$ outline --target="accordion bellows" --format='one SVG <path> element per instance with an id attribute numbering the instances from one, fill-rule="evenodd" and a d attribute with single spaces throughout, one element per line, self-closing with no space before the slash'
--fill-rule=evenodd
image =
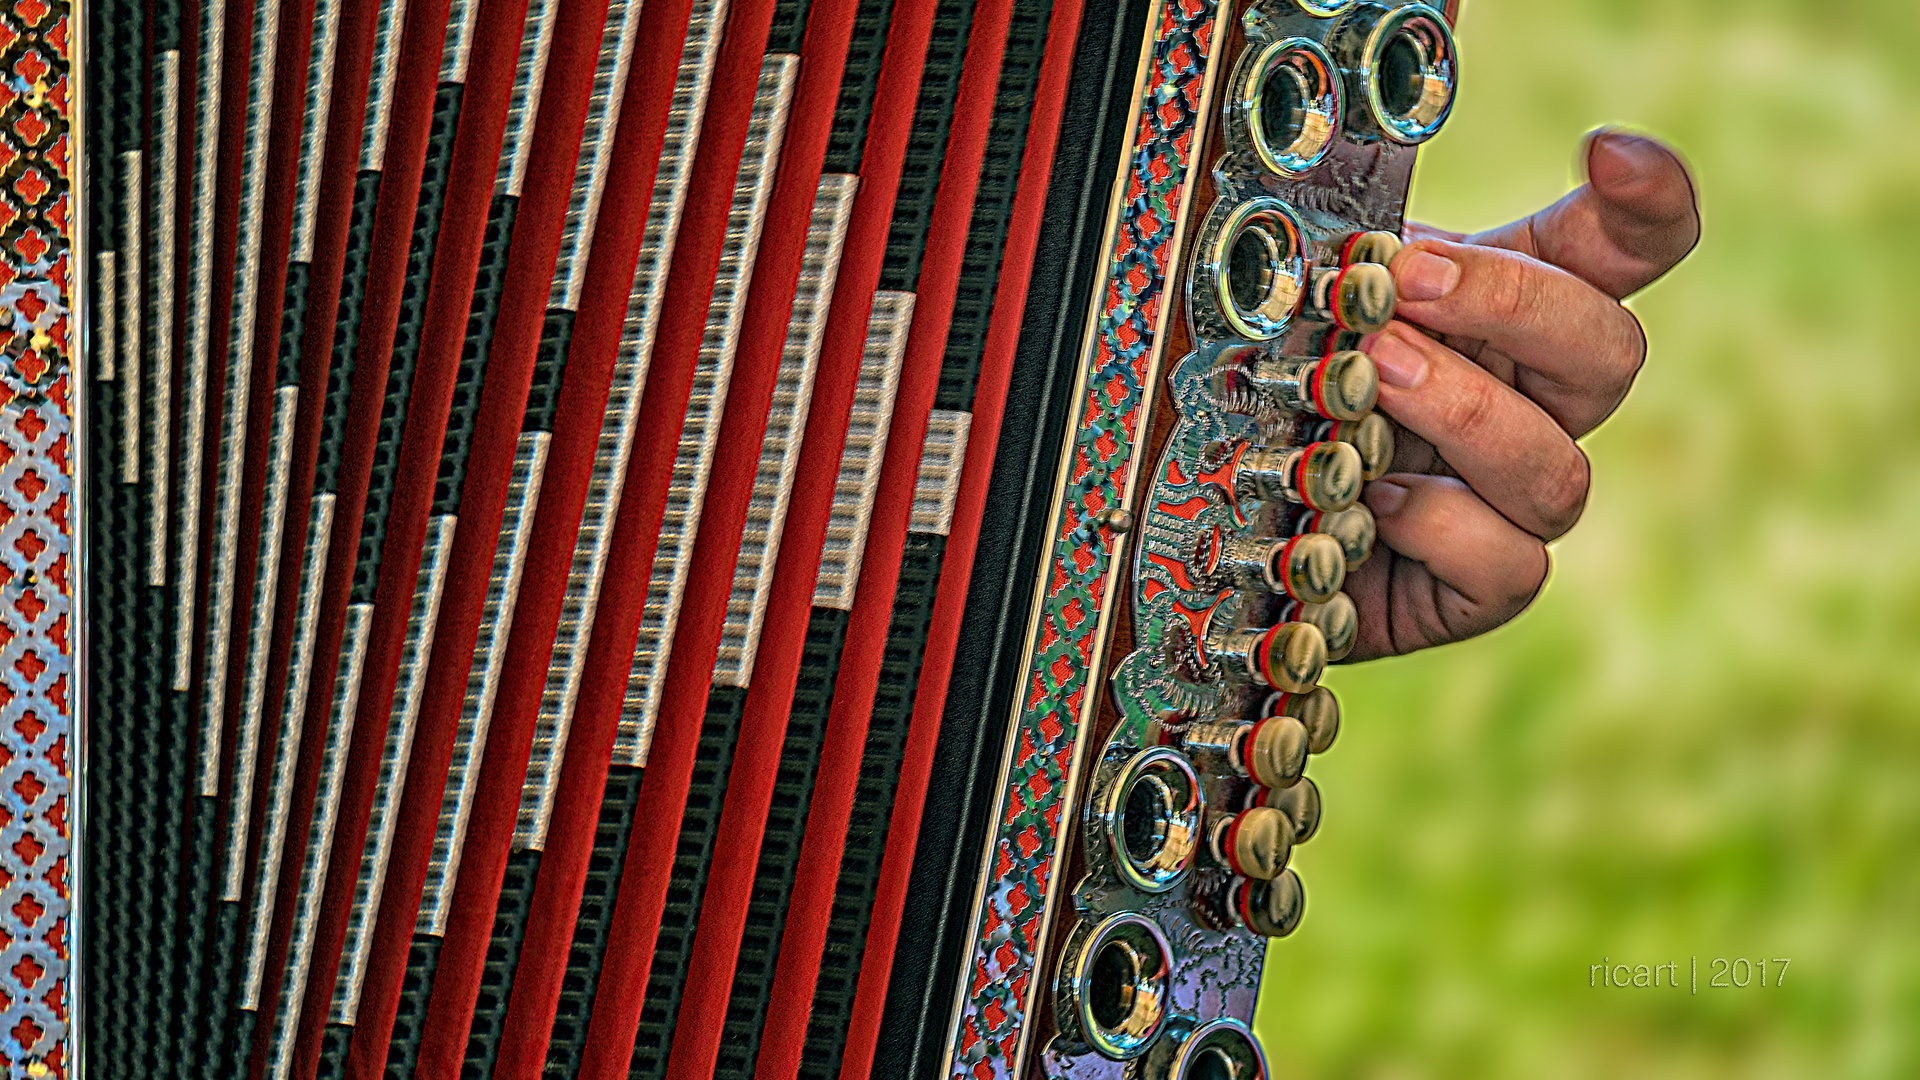
<path id="1" fill-rule="evenodd" d="M 1270 477 L 1228 481 L 1207 515 L 1248 508 L 1259 527 L 1340 537 L 1305 462 L 1356 462 L 1371 399 L 1326 413 L 1317 367 L 1251 366 L 1224 392 L 1201 369 L 1260 336 L 1236 319 L 1241 235 L 1276 244 L 1258 282 L 1273 306 L 1290 265 L 1304 293 L 1273 319 L 1273 350 L 1353 355 L 1359 256 L 1345 237 L 1397 230 L 1428 85 L 1452 92 L 1452 38 L 1424 4 L 1310 0 L 384 0 L 0 0 L 0 298 L 15 331 L 0 368 L 0 639 L 9 816 L 2 825 L 9 1004 L 0 1043 L 18 1075 L 284 1080 L 348 1077 L 1181 1077 L 1266 1075 L 1248 1027 L 1264 938 L 1291 929 L 1285 844 L 1311 834 L 1319 803 L 1299 764 L 1332 736 L 1310 682 L 1248 697 L 1282 651 L 1220 552 L 1312 594 L 1283 618 L 1324 662 L 1340 547 L 1221 547 L 1189 581 L 1191 540 L 1155 506 L 1231 439 L 1278 441 Z M 1266 74 L 1235 98 L 1241 56 L 1280 38 L 1347 90 L 1301 78 L 1301 131 L 1326 135 L 1313 160 L 1247 156 Z M 1165 546 L 1176 580 L 1242 614 L 1221 640 L 1187 641 L 1153 605 Z M 1152 836 L 1154 876 L 1107 885 L 1101 861 L 1132 858 L 1141 791 L 1188 815 Z M 1417 88 L 1363 124 L 1370 79 Z M 1219 419 L 1262 394 L 1291 394 L 1298 432 L 1265 405 Z M 1256 803 L 1257 827 L 1196 831 Z"/>

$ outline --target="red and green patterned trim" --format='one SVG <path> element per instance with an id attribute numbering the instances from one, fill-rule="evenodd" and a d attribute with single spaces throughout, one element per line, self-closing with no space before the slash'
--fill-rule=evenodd
<path id="1" fill-rule="evenodd" d="M 1047 931 L 1047 897 L 1055 889 L 1057 839 L 1068 811 L 1082 719 L 1087 713 L 1099 650 L 1102 616 L 1117 582 L 1118 537 L 1101 525 L 1103 511 L 1124 505 L 1133 480 L 1135 444 L 1146 434 L 1179 238 L 1196 153 L 1202 144 L 1217 10 L 1216 0 L 1163 0 L 1149 16 L 1152 39 L 1137 114 L 1093 335 L 1080 378 L 1074 439 L 1055 521 L 1045 589 L 1002 783 L 981 898 L 976 902 L 949 1076 L 979 1080 L 1009 1080 L 1018 1073 L 1031 1023 L 1037 965 Z"/>

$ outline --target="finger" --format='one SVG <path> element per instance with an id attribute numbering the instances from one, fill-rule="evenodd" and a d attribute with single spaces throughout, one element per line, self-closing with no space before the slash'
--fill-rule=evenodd
<path id="1" fill-rule="evenodd" d="M 1513 618 L 1530 603 L 1546 580 L 1549 563 L 1544 543 L 1508 522 L 1458 480 L 1409 474 L 1392 474 L 1368 486 L 1367 502 L 1377 521 L 1379 539 L 1395 557 L 1370 560 L 1348 585 L 1363 614 L 1361 652 L 1368 656 L 1396 654 L 1479 635 Z"/>
<path id="2" fill-rule="evenodd" d="M 1470 242 L 1514 249 L 1564 269 L 1617 298 L 1624 298 L 1667 272 L 1697 245 L 1702 230 L 1696 189 L 1686 164 L 1675 151 L 1654 139 L 1610 128 L 1591 132 L 1582 149 L 1586 183 L 1553 205 L 1513 223 L 1470 237 Z"/>
<path id="3" fill-rule="evenodd" d="M 1397 316 L 1445 334 L 1479 340 L 1543 379 L 1521 387 L 1569 429 L 1586 430 L 1617 406 L 1645 358 L 1645 339 L 1637 319 L 1618 302 L 1567 272 L 1510 250 L 1421 239 L 1401 250 L 1392 263 L 1400 298 Z"/>
<path id="4" fill-rule="evenodd" d="M 1492 507 L 1528 533 L 1549 541 L 1570 529 L 1584 509 L 1590 479 L 1589 462 L 1566 431 L 1542 408 L 1468 359 L 1402 323 L 1394 323 L 1365 344 L 1380 375 L 1379 406 L 1412 433 L 1427 441 L 1466 483 Z"/>

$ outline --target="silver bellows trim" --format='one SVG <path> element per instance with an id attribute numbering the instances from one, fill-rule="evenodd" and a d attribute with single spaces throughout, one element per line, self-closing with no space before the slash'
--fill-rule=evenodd
<path id="1" fill-rule="evenodd" d="M 185 321 L 186 337 L 179 429 L 181 433 L 180 496 L 173 549 L 175 590 L 173 691 L 187 691 L 190 685 L 197 596 L 201 486 L 212 312 L 213 221 L 217 186 L 217 163 L 220 122 L 225 0 L 200 0 L 200 41 L 196 90 L 187 305 Z"/>
<path id="2" fill-rule="evenodd" d="M 289 260 L 293 263 L 311 263 L 313 237 L 332 94 L 341 0 L 315 0 L 301 136 L 301 149 L 294 190 L 294 211 Z"/>
<path id="3" fill-rule="evenodd" d="M 458 518 L 448 513 L 428 520 L 381 756 L 375 790 L 328 1019 L 332 1023 L 354 1024 L 376 916 L 379 908 L 410 757 Z"/>
<path id="4" fill-rule="evenodd" d="M 265 1074 L 271 1080 L 288 1080 L 314 944 L 314 935 L 331 854 L 352 729 L 351 718 L 356 710 L 373 612 L 372 604 L 353 604 L 347 608 L 341 660 L 336 677 L 307 844 L 295 894 L 296 903 L 277 1006 L 270 1035 Z"/>
<path id="5" fill-rule="evenodd" d="M 815 605 L 851 611 L 893 410 L 896 390 L 914 306 L 914 294 L 882 290 L 875 294 L 858 384 L 856 388 L 813 600 Z"/>
<path id="6" fill-rule="evenodd" d="M 576 309 L 609 167 L 642 7 L 641 0 L 612 0 L 608 11 L 587 114 L 555 274 L 550 289 L 549 308 Z"/>
<path id="7" fill-rule="evenodd" d="M 268 670 L 268 653 L 273 627 L 280 555 L 280 539 L 284 526 L 299 388 L 289 386 L 276 389 L 269 431 L 267 473 L 253 603 L 247 633 L 247 655 L 243 671 L 239 722 L 236 733 L 227 842 L 221 897 L 226 901 L 238 902 L 242 895 L 251 807 Z"/>
<path id="8" fill-rule="evenodd" d="M 119 355 L 116 372 L 125 389 L 119 396 L 120 414 L 120 446 L 119 479 L 122 483 L 138 483 L 140 466 L 142 364 L 143 340 L 142 323 L 144 264 L 142 257 L 143 209 L 143 156 L 138 150 L 120 154 L 121 180 L 122 256 L 118 264 L 121 279 L 117 297 L 121 330 L 118 335 Z"/>
<path id="9" fill-rule="evenodd" d="M 550 433 L 534 431 L 520 434 L 496 549 L 451 757 L 415 931 L 442 937 L 489 730 L 502 662 L 510 634 L 515 605 L 551 438 Z"/>
<path id="10" fill-rule="evenodd" d="M 337 496 L 329 492 L 315 495 L 310 504 L 307 534 L 301 562 L 299 593 L 290 647 L 289 675 L 268 786 L 261 845 L 248 932 L 241 1007 L 257 1009 L 291 805 L 295 768 L 299 753 L 310 680 L 312 651 L 317 630 L 320 591 L 316 584 L 326 565 Z"/>
<path id="11" fill-rule="evenodd" d="M 446 34 L 443 43 L 439 83 L 465 83 L 478 4 L 478 0 L 453 0 L 448 10 Z"/>
<path id="12" fill-rule="evenodd" d="M 921 461 L 917 475 L 909 527 L 912 532 L 946 535 L 950 529 L 966 452 L 971 419 L 971 412 L 936 409 L 930 412 Z"/>
<path id="13" fill-rule="evenodd" d="M 504 148 L 496 178 L 496 192 L 517 197 L 520 193 L 528 158 L 559 0 L 529 0 L 503 144 Z"/>
<path id="14" fill-rule="evenodd" d="M 145 457 L 149 490 L 147 584 L 158 587 L 166 585 L 168 533 L 171 504 L 172 405 L 175 339 L 174 334 L 180 93 L 179 52 L 173 49 L 156 56 L 154 91 L 159 104 L 154 119 L 153 203 L 150 254 L 153 286 L 149 310 L 150 357 L 145 410 Z"/>
<path id="15" fill-rule="evenodd" d="M 795 300 L 784 347 L 715 664 L 714 683 L 746 687 L 753 668 L 809 409 L 820 349 L 858 180 L 853 175 L 823 175 L 812 212 Z"/>
<path id="16" fill-rule="evenodd" d="M 734 186 L 732 208 L 672 474 L 628 680 L 613 760 L 644 764 L 672 646 L 673 629 L 683 597 L 724 407 L 767 201 L 770 196 L 798 65 L 796 57 L 769 55 L 764 62 L 744 152 Z"/>
<path id="17" fill-rule="evenodd" d="M 280 4 L 275 0 L 257 4 L 250 52 L 232 297 L 224 392 L 214 488 L 213 538 L 205 616 L 207 628 L 202 697 L 201 795 L 217 796 L 232 631 L 237 553 L 258 298 L 259 259 L 262 240 L 265 182 Z"/>
<path id="18" fill-rule="evenodd" d="M 393 85 L 396 78 L 407 0 L 380 0 L 375 16 L 374 41 L 367 91 L 367 105 L 361 140 L 360 171 L 382 171 L 393 100 Z"/>

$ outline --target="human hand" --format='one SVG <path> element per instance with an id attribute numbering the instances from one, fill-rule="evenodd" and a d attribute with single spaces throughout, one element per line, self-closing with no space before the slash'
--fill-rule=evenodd
<path id="1" fill-rule="evenodd" d="M 1676 153 L 1652 139 L 1604 129 L 1589 136 L 1585 146 L 1587 183 L 1548 208 L 1500 228 L 1466 237 L 1409 222 L 1406 247 L 1391 263 L 1400 296 L 1395 323 L 1363 344 L 1380 372 L 1379 406 L 1398 425 L 1393 471 L 1367 487 L 1366 500 L 1379 525 L 1375 556 L 1349 576 L 1346 588 L 1362 615 L 1353 660 L 1405 653 L 1482 634 L 1519 615 L 1544 585 L 1550 563 L 1546 545 L 1572 527 L 1584 508 L 1590 481 L 1589 461 L 1575 442 L 1619 406 L 1646 357 L 1646 340 L 1638 321 L 1619 301 L 1675 266 L 1699 241 L 1700 221 L 1693 181 Z"/>

